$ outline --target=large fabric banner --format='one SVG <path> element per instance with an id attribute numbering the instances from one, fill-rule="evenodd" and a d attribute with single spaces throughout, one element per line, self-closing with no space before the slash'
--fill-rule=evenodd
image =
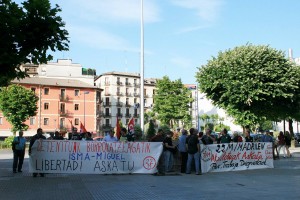
<path id="1" fill-rule="evenodd" d="M 129 142 L 125 143 L 119 142 L 109 142 L 87 141 L 65 140 L 37 140 L 32 147 L 32 152 L 29 158 L 29 171 L 39 173 L 59 173 L 104 174 L 140 173 L 153 173 L 157 172 L 157 168 L 158 161 L 163 149 L 162 143 L 156 142 Z"/>
<path id="2" fill-rule="evenodd" d="M 203 173 L 212 172 L 234 171 L 241 170 L 256 169 L 269 168 L 273 168 L 273 156 L 272 143 L 254 142 L 256 143 L 243 142 L 245 143 L 214 144 L 210 145 L 205 145 L 201 144 L 201 167 Z"/>

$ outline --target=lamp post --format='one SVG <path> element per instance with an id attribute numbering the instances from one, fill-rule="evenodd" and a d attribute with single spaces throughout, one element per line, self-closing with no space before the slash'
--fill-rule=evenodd
<path id="1" fill-rule="evenodd" d="M 84 128 L 85 126 L 85 95 L 90 93 L 87 91 L 85 91 L 84 94 Z"/>

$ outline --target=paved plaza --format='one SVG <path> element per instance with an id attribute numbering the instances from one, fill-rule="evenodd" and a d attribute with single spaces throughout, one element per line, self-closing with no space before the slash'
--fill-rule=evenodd
<path id="1" fill-rule="evenodd" d="M 192 174 L 187 175 L 178 173 L 172 173 L 165 176 L 157 176 L 141 174 L 125 175 L 87 175 L 65 174 L 47 174 L 45 178 L 40 177 L 34 178 L 28 171 L 28 155 L 26 155 L 22 173 L 12 174 L 12 154 L 11 150 L 0 150 L 0 200 L 7 200 L 46 199 L 132 199 L 170 199 L 174 200 L 179 199 L 203 199 L 207 200 L 222 199 L 247 199 L 251 200 L 255 199 L 290 200 L 296 200 L 300 199 L 300 147 L 291 149 L 293 158 L 283 158 L 274 161 L 274 169 L 265 169 L 231 172 L 209 173 L 199 176 Z"/>

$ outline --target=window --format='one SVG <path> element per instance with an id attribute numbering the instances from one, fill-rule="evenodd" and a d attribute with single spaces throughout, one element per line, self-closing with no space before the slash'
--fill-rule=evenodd
<path id="1" fill-rule="evenodd" d="M 0 117 L 0 125 L 4 124 L 3 123 L 3 119 L 4 118 Z"/>
<path id="2" fill-rule="evenodd" d="M 79 125 L 79 118 L 75 118 L 75 125 Z"/>
<path id="3" fill-rule="evenodd" d="M 49 95 L 49 88 L 44 88 L 44 95 Z"/>
<path id="4" fill-rule="evenodd" d="M 109 108 L 106 108 L 105 111 L 105 115 L 108 116 L 109 116 Z"/>
<path id="5" fill-rule="evenodd" d="M 49 118 L 44 118 L 44 125 L 49 125 Z"/>
<path id="6" fill-rule="evenodd" d="M 79 96 L 79 90 L 75 89 L 77 90 L 74 90 L 74 94 L 75 96 Z"/>
<path id="7" fill-rule="evenodd" d="M 49 108 L 49 103 L 44 103 L 44 110 L 48 110 Z"/>
<path id="8" fill-rule="evenodd" d="M 75 104 L 74 106 L 74 110 L 77 110 L 75 111 L 79 110 L 79 104 Z"/>
<path id="9" fill-rule="evenodd" d="M 30 117 L 30 125 L 34 125 L 35 123 L 35 118 L 34 117 Z"/>
<path id="10" fill-rule="evenodd" d="M 31 92 L 32 90 L 35 94 L 36 88 L 32 87 L 31 90 Z"/>
<path id="11" fill-rule="evenodd" d="M 106 125 L 110 125 L 109 122 L 110 124 L 110 120 L 109 119 L 105 119 L 105 123 Z"/>
<path id="12" fill-rule="evenodd" d="M 137 98 L 134 98 L 134 104 L 138 103 L 137 102 Z"/>

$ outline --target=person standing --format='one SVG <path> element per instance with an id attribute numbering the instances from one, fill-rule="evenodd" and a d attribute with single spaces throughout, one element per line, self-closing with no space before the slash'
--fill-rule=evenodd
<path id="1" fill-rule="evenodd" d="M 163 151 L 159 158 L 158 162 L 157 167 L 158 172 L 155 174 L 153 175 L 161 176 L 165 175 L 164 158 L 164 154 Z M 158 129 L 157 134 L 150 139 L 149 142 L 161 142 L 163 145 L 164 138 L 163 133 L 163 129 Z"/>
<path id="2" fill-rule="evenodd" d="M 250 132 L 251 131 L 247 130 L 245 131 L 246 137 L 245 138 L 245 142 L 253 142 L 253 137 L 251 137 Z"/>
<path id="3" fill-rule="evenodd" d="M 218 144 L 221 143 L 230 143 L 231 142 L 231 138 L 228 134 L 227 128 L 226 130 L 225 128 L 221 131 L 221 135 L 218 139 Z"/>
<path id="4" fill-rule="evenodd" d="M 120 132 L 121 134 L 119 141 L 122 142 L 127 142 L 128 141 L 128 137 L 127 130 L 126 128 L 122 128 Z"/>
<path id="5" fill-rule="evenodd" d="M 13 173 L 17 173 L 17 169 L 18 167 L 18 172 L 22 172 L 22 167 L 24 159 L 25 153 L 26 144 L 26 140 L 23 136 L 23 131 L 19 131 L 19 135 L 18 137 L 14 137 L 12 144 L 13 146 Z"/>
<path id="6" fill-rule="evenodd" d="M 289 131 L 285 131 L 284 137 L 285 139 L 285 145 L 287 152 L 287 157 L 291 157 L 291 155 L 289 149 L 291 146 L 291 136 Z"/>
<path id="7" fill-rule="evenodd" d="M 283 150 L 284 158 L 286 158 L 286 153 L 285 148 L 286 150 L 285 143 L 285 139 L 284 135 L 282 131 L 280 131 L 277 140 L 278 138 L 278 151 L 280 155 L 280 151 L 283 147 Z"/>
<path id="8" fill-rule="evenodd" d="M 37 134 L 32 137 L 30 141 L 29 150 L 29 156 L 31 155 L 32 149 L 31 149 L 36 140 L 42 139 L 46 139 L 45 135 L 44 137 L 43 134 L 43 130 L 40 128 L 37 129 Z M 33 173 L 33 177 L 37 177 L 38 173 Z M 44 173 L 40 173 L 40 176 L 43 177 L 44 177 Z"/>
<path id="9" fill-rule="evenodd" d="M 181 133 L 183 134 L 179 137 L 178 149 L 180 153 L 181 159 L 181 173 L 185 173 L 186 171 L 186 167 L 187 163 L 188 155 L 186 147 L 187 130 L 182 129 Z"/>
<path id="10" fill-rule="evenodd" d="M 213 144 L 215 140 L 216 139 L 212 137 L 211 134 L 212 133 L 211 129 L 207 128 L 206 130 L 206 134 L 204 135 L 203 136 L 201 140 L 202 140 L 202 143 L 206 145 Z"/>
<path id="11" fill-rule="evenodd" d="M 176 149 L 175 145 L 174 147 L 172 141 L 173 133 L 172 131 L 168 131 L 166 135 L 166 137 L 163 142 L 164 146 L 164 156 L 165 168 L 165 172 L 171 172 L 173 167 L 173 159 L 174 161 L 173 154 L 174 150 L 176 150 Z"/>
<path id="12" fill-rule="evenodd" d="M 108 135 L 104 137 L 103 141 L 108 142 L 116 142 L 119 140 L 115 137 L 114 136 L 114 132 L 111 130 L 110 130 Z"/>
<path id="13" fill-rule="evenodd" d="M 198 137 L 198 130 L 193 128 L 191 128 L 190 131 L 190 135 L 186 140 L 186 145 L 188 154 L 188 158 L 187 165 L 186 173 L 189 174 L 191 173 L 191 167 L 193 159 L 194 159 L 195 165 L 196 175 L 201 175 L 200 168 L 200 147 Z"/>

